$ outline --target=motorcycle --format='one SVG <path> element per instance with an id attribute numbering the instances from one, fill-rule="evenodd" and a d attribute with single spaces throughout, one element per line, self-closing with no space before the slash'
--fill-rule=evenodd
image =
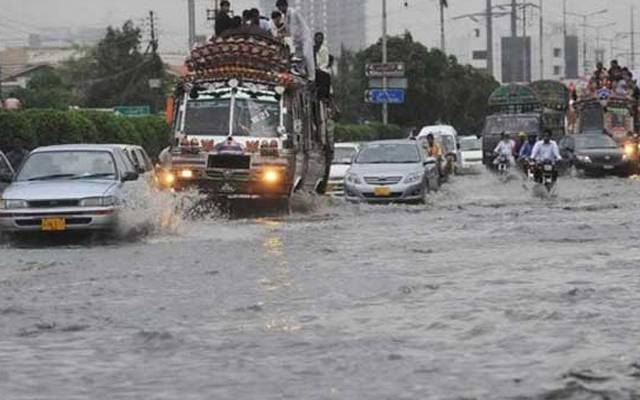
<path id="1" fill-rule="evenodd" d="M 548 192 L 551 192 L 557 181 L 558 174 L 556 164 L 549 161 L 548 161 L 538 164 L 538 171 L 536 181 L 540 184 L 544 185 Z"/>
<path id="2" fill-rule="evenodd" d="M 499 155 L 497 159 L 497 169 L 501 176 L 502 175 L 506 175 L 509 173 L 510 167 L 510 162 L 509 158 L 503 155 Z"/>

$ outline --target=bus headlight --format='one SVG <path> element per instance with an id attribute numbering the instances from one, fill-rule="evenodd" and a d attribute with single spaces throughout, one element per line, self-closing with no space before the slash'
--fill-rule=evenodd
<path id="1" fill-rule="evenodd" d="M 274 168 L 268 168 L 263 171 L 262 177 L 262 181 L 267 184 L 271 185 L 279 183 L 281 181 L 282 175 L 280 171 Z"/>
<path id="2" fill-rule="evenodd" d="M 183 179 L 193 179 L 195 175 L 193 170 L 189 169 L 184 169 L 179 171 L 179 177 Z"/>
<path id="3" fill-rule="evenodd" d="M 168 171 L 165 171 L 159 174 L 159 178 L 160 184 L 164 187 L 171 188 L 175 182 L 175 178 L 176 179 L 174 174 Z"/>

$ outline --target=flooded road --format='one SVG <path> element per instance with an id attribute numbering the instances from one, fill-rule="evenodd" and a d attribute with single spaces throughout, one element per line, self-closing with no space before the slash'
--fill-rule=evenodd
<path id="1" fill-rule="evenodd" d="M 554 199 L 539 199 L 518 180 L 503 185 L 490 175 L 459 177 L 433 197 L 429 206 L 359 206 L 321 202 L 314 210 L 279 219 L 212 219 L 201 222 L 182 222 L 174 228 L 139 239 L 89 245 L 59 245 L 55 247 L 17 248 L 5 243 L 0 246 L 0 399 L 601 399 L 636 399 L 640 397 L 640 274 L 639 228 L 640 181 L 618 179 L 592 180 L 562 179 Z"/>

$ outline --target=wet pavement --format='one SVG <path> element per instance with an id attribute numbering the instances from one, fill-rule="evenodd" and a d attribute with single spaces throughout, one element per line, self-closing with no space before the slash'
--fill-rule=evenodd
<path id="1" fill-rule="evenodd" d="M 326 201 L 302 202 L 309 210 L 278 218 L 210 218 L 200 221 L 178 220 L 155 222 L 139 236 L 89 243 L 38 243 L 22 248 L 5 242 L 0 245 L 0 399 L 595 399 L 640 399 L 640 263 L 638 215 L 640 181 L 619 179 L 590 180 L 562 179 L 554 198 L 540 198 L 517 179 L 504 185 L 490 175 L 459 177 L 436 194 L 428 206 L 358 206 Z"/>

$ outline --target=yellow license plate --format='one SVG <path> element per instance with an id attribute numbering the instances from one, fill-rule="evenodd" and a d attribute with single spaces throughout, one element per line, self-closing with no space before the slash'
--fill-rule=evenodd
<path id="1" fill-rule="evenodd" d="M 42 231 L 52 232 L 59 231 L 66 231 L 66 220 L 63 218 L 46 218 L 42 220 L 41 227 Z"/>
<path id="2" fill-rule="evenodd" d="M 374 190 L 374 192 L 375 196 L 380 197 L 386 197 L 391 196 L 391 189 L 388 187 L 383 186 L 381 187 L 376 187 Z"/>

